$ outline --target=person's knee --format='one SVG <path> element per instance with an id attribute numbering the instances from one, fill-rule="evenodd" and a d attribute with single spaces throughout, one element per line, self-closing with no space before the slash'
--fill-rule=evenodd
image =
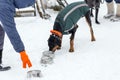
<path id="1" fill-rule="evenodd" d="M 111 3 L 113 0 L 106 0 L 107 3 Z"/>
<path id="2" fill-rule="evenodd" d="M 115 3 L 120 4 L 120 0 L 115 0 Z"/>

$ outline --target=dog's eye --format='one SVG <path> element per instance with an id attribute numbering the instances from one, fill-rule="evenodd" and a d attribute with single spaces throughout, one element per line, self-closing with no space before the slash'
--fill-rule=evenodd
<path id="1" fill-rule="evenodd" d="M 53 42 L 54 40 L 55 39 L 53 35 L 50 35 L 49 39 L 47 40 Z"/>

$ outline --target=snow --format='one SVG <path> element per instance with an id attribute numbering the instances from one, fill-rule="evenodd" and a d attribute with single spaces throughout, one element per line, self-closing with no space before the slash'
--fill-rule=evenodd
<path id="1" fill-rule="evenodd" d="M 70 35 L 65 35 L 63 38 L 62 49 L 55 52 L 55 56 L 54 63 L 45 67 L 41 66 L 40 61 L 41 55 L 42 57 L 42 52 L 48 50 L 47 40 L 50 34 L 50 29 L 51 31 L 54 22 L 55 16 L 56 18 L 57 13 L 50 10 L 49 13 L 51 16 L 51 18 L 47 20 L 42 19 L 38 16 L 34 17 L 16 17 L 15 19 L 17 28 L 22 40 L 23 40 L 28 55 L 31 60 L 33 67 L 31 68 L 23 69 L 19 54 L 20 53 L 16 53 L 11 44 L 7 36 L 7 34 L 5 38 L 4 50 L 3 59 L 3 64 L 12 66 L 12 69 L 8 71 L 0 72 L 0 80 L 28 80 L 26 79 L 27 73 L 27 71 L 32 70 L 41 70 L 42 74 L 42 77 L 34 80 L 120 80 L 120 48 L 120 40 L 119 36 L 120 32 L 120 22 L 110 22 L 109 20 L 105 20 L 103 17 L 106 13 L 106 4 L 104 3 L 105 4 L 101 4 L 101 6 L 99 14 L 99 20 L 101 24 L 99 25 L 95 24 L 94 19 L 93 17 L 92 19 L 92 23 L 96 40 L 97 41 L 91 42 L 90 39 L 90 35 L 89 28 L 84 18 L 81 18 L 78 23 L 79 27 L 76 33 L 74 44 L 75 50 L 76 51 L 72 53 L 68 52 L 69 48 L 69 39 Z M 77 1 L 79 0 L 69 0 L 69 4 L 71 2 Z M 30 79 L 33 80 L 35 79 Z"/>

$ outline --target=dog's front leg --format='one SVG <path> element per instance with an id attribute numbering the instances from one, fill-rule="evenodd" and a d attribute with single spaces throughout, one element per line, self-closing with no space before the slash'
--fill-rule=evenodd
<path id="1" fill-rule="evenodd" d="M 86 22 L 87 22 L 90 29 L 91 37 L 91 41 L 95 41 L 94 33 L 92 27 L 92 25 L 90 17 L 90 12 L 91 11 L 87 12 L 85 16 Z"/>
<path id="2" fill-rule="evenodd" d="M 70 31 L 68 32 L 71 33 L 70 40 L 70 47 L 69 52 L 74 52 L 74 39 L 76 31 L 78 27 L 77 23 L 74 28 Z"/>
<path id="3" fill-rule="evenodd" d="M 98 16 L 99 8 L 96 8 L 95 11 L 95 21 L 97 24 L 101 24 L 100 23 L 98 20 Z"/>
<path id="4" fill-rule="evenodd" d="M 90 16 L 93 17 L 94 17 L 93 13 L 93 9 L 91 7 L 90 12 Z"/>
<path id="5" fill-rule="evenodd" d="M 69 52 L 74 52 L 74 39 L 70 39 L 70 47 Z"/>

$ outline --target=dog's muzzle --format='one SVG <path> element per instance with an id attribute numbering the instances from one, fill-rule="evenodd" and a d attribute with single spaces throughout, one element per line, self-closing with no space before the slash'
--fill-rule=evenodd
<path id="1" fill-rule="evenodd" d="M 52 50 L 55 46 L 59 46 L 60 48 L 61 44 L 61 38 L 56 35 L 52 34 L 52 36 L 51 34 L 48 40 L 48 42 L 49 50 L 52 51 Z"/>

